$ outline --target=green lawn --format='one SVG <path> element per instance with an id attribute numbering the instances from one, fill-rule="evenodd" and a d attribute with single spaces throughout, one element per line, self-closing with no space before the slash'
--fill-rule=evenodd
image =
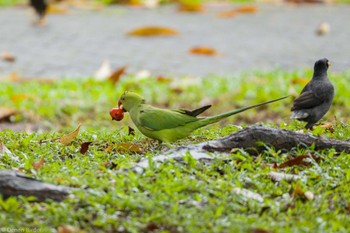
<path id="1" fill-rule="evenodd" d="M 70 197 L 62 202 L 33 202 L 33 198 L 18 198 L 0 199 L 0 226 L 20 232 L 58 232 L 71 227 L 72 232 L 258 232 L 258 227 L 269 232 L 348 232 L 350 228 L 350 155 L 332 150 L 316 151 L 312 148 L 297 148 L 286 153 L 269 148 L 254 158 L 242 150 L 234 150 L 229 154 L 218 154 L 210 165 L 199 164 L 188 153 L 183 164 L 171 160 L 158 166 L 151 166 L 142 174 L 123 172 L 141 159 L 149 159 L 161 153 L 157 144 L 141 135 L 136 129 L 135 136 L 128 134 L 128 126 L 134 127 L 128 115 L 120 122 L 111 121 L 108 111 L 117 105 L 118 97 L 126 90 L 138 92 L 154 105 L 162 107 L 191 109 L 206 104 L 214 104 L 205 115 L 214 115 L 232 109 L 287 95 L 296 96 L 312 75 L 312 70 L 285 73 L 279 70 L 263 73 L 249 73 L 228 77 L 210 76 L 203 78 L 167 78 L 125 76 L 114 85 L 107 81 L 101 82 L 88 78 L 32 81 L 0 81 L 0 107 L 12 107 L 19 113 L 10 118 L 9 126 L 25 129 L 27 123 L 40 129 L 30 133 L 20 133 L 9 130 L 0 131 L 0 139 L 13 155 L 0 155 L 0 169 L 17 169 L 29 176 L 48 182 L 77 188 Z M 304 124 L 288 120 L 293 97 L 262 108 L 251 110 L 230 118 L 223 122 L 198 130 L 190 137 L 176 142 L 173 146 L 192 144 L 222 137 L 254 123 L 293 130 L 302 130 Z M 335 86 L 336 94 L 333 105 L 321 123 L 332 122 L 334 127 L 330 130 L 317 126 L 312 134 L 348 140 L 350 132 L 348 124 L 350 113 L 350 93 L 345 89 L 350 73 L 330 73 L 329 77 Z M 296 156 L 307 154 L 318 156 L 321 160 L 310 159 L 309 166 L 293 166 L 281 169 L 275 168 L 274 164 L 278 165 Z M 78 137 L 68 147 L 52 140 L 75 129 L 80 124 L 82 125 Z M 285 181 L 275 182 L 267 174 L 272 171 L 299 175 L 300 179 L 289 182 Z M 260 197 L 254 198 L 236 192 L 237 188 L 251 191 Z M 92 142 L 86 154 L 78 153 L 83 142 Z M 39 160 L 44 160 L 43 167 L 34 167 Z"/>

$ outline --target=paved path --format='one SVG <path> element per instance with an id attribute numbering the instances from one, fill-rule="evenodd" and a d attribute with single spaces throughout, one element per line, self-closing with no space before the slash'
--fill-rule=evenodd
<path id="1" fill-rule="evenodd" d="M 266 70 L 277 68 L 291 70 L 300 68 L 311 67 L 316 59 L 326 57 L 333 62 L 332 70 L 343 71 L 350 68 L 350 5 L 337 5 L 333 6 L 317 5 L 294 6 L 288 5 L 258 5 L 259 11 L 252 15 L 247 14 L 228 19 L 221 19 L 216 16 L 217 11 L 233 8 L 226 5 L 225 7 L 211 6 L 206 13 L 196 14 L 178 13 L 174 6 L 167 6 L 152 10 L 123 7 L 112 7 L 99 11 L 72 10 L 66 15 L 49 15 L 47 27 L 36 27 L 30 24 L 31 17 L 27 10 L 15 8 L 0 8 L 0 52 L 7 50 L 18 58 L 13 64 L 0 61 L 0 77 L 14 71 L 30 78 L 36 76 L 41 77 L 82 76 L 93 75 L 104 59 L 110 59 L 113 69 L 128 64 L 130 72 L 147 69 L 156 74 L 178 75 L 230 74 L 250 70 Z M 172 27 L 180 32 L 180 36 L 156 38 L 140 38 L 125 36 L 127 30 L 146 25 L 158 25 Z M 215 57 L 194 56 L 187 53 L 188 49 L 198 45 L 205 45 L 217 49 L 223 55 Z M 315 34 L 316 27 L 324 20 L 330 24 L 331 30 L 328 35 L 320 37 Z"/>

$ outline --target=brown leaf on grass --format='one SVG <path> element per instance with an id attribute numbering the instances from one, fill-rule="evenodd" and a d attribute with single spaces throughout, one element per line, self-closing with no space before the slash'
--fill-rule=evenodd
<path id="1" fill-rule="evenodd" d="M 320 161 L 321 158 L 314 155 L 300 155 L 287 161 L 279 165 L 278 168 L 283 168 L 293 166 L 301 166 L 299 165 L 306 166 L 310 166 L 311 164 L 311 162 L 306 160 L 311 158 L 313 159 L 317 162 Z"/>
<path id="2" fill-rule="evenodd" d="M 117 83 L 122 75 L 125 74 L 126 70 L 127 67 L 125 66 L 122 67 L 116 70 L 112 73 L 108 79 L 108 81 L 109 81 L 113 84 Z"/>
<path id="3" fill-rule="evenodd" d="M 42 158 L 41 160 L 33 162 L 33 164 L 32 165 L 35 170 L 37 170 L 43 167 L 44 163 L 44 161 Z"/>
<path id="4" fill-rule="evenodd" d="M 328 129 L 333 127 L 335 123 L 331 122 L 329 122 L 320 126 L 322 128 Z"/>
<path id="5" fill-rule="evenodd" d="M 144 230 L 146 232 L 153 232 L 161 228 L 160 226 L 153 222 L 149 222 L 151 223 L 148 223 Z"/>
<path id="6" fill-rule="evenodd" d="M 304 197 L 304 192 L 299 184 L 298 183 L 290 190 L 290 194 L 293 199 L 295 199 L 300 196 L 303 197 Z"/>
<path id="7" fill-rule="evenodd" d="M 135 131 L 132 127 L 128 126 L 128 135 L 135 135 Z"/>
<path id="8" fill-rule="evenodd" d="M 26 99 L 28 99 L 28 96 L 25 94 L 16 94 L 11 96 L 11 100 L 15 103 L 17 103 L 21 102 Z"/>
<path id="9" fill-rule="evenodd" d="M 104 150 L 104 152 L 108 153 L 112 152 L 113 148 L 111 144 L 110 146 L 109 143 Z"/>
<path id="10" fill-rule="evenodd" d="M 79 152 L 82 154 L 85 154 L 88 150 L 89 147 L 92 142 L 85 142 L 81 144 L 81 147 Z"/>
<path id="11" fill-rule="evenodd" d="M 189 50 L 189 53 L 199 55 L 214 56 L 220 54 L 214 49 L 209 47 L 203 46 L 196 46 L 198 47 L 194 47 Z"/>
<path id="12" fill-rule="evenodd" d="M 115 144 L 114 145 L 116 148 L 117 152 L 122 153 L 141 153 L 143 151 L 141 147 L 140 147 L 136 144 L 125 142 L 121 143 Z"/>
<path id="13" fill-rule="evenodd" d="M 103 167 L 105 167 L 109 169 L 113 169 L 117 167 L 117 164 L 111 161 L 108 161 L 104 162 L 100 165 Z"/>
<path id="14" fill-rule="evenodd" d="M 291 82 L 294 86 L 294 84 L 299 84 L 303 86 L 305 85 L 310 81 L 309 78 L 301 77 L 296 77 L 294 78 L 293 78 Z"/>
<path id="15" fill-rule="evenodd" d="M 198 3 L 180 3 L 178 9 L 178 11 L 183 12 L 203 12 L 205 9 L 202 4 Z"/>
<path id="16" fill-rule="evenodd" d="M 165 77 L 160 75 L 156 77 L 157 82 L 164 83 L 169 83 L 173 80 L 171 78 Z"/>
<path id="17" fill-rule="evenodd" d="M 0 107 L 0 121 L 10 121 L 10 117 L 15 115 L 19 112 L 15 109 L 10 107 Z"/>
<path id="18" fill-rule="evenodd" d="M 58 227 L 57 232 L 60 233 L 77 233 L 82 231 L 77 227 L 76 227 L 69 225 L 62 225 Z"/>
<path id="19" fill-rule="evenodd" d="M 147 26 L 145 27 L 140 27 L 128 32 L 127 35 L 132 36 L 141 36 L 145 37 L 152 36 L 174 36 L 179 34 L 178 31 L 175 30 L 171 28 L 166 27 L 154 26 Z"/>
<path id="20" fill-rule="evenodd" d="M 254 228 L 250 230 L 250 233 L 270 233 L 272 232 L 261 228 Z"/>
<path id="21" fill-rule="evenodd" d="M 34 82 L 44 84 L 50 84 L 54 83 L 57 79 L 52 78 L 48 77 L 39 77 L 41 78 L 35 77 L 28 77 L 24 78 L 19 75 L 15 72 L 12 72 L 7 78 L 7 80 L 18 83 L 32 83 Z"/>
<path id="22" fill-rule="evenodd" d="M 9 62 L 13 62 L 17 59 L 16 58 L 15 56 L 11 54 L 6 51 L 4 51 L 2 55 L 0 57 L 3 61 Z"/>
<path id="23" fill-rule="evenodd" d="M 257 11 L 257 7 L 253 5 L 244 5 L 246 6 L 242 6 L 235 9 L 236 12 L 241 13 L 256 13 Z"/>
<path id="24" fill-rule="evenodd" d="M 219 12 L 217 15 L 217 17 L 222 18 L 231 18 L 237 15 L 239 13 L 234 9 L 230 10 L 228 10 Z"/>
<path id="25" fill-rule="evenodd" d="M 62 136 L 56 139 L 58 140 L 58 141 L 64 145 L 67 145 L 74 141 L 78 134 L 80 129 L 80 124 L 75 130 L 68 134 Z"/>

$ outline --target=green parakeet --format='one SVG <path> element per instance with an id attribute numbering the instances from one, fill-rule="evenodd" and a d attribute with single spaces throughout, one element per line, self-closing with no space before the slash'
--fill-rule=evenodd
<path id="1" fill-rule="evenodd" d="M 158 108 L 147 104 L 143 97 L 133 92 L 125 92 L 120 98 L 118 104 L 119 108 L 115 108 L 110 111 L 111 119 L 120 120 L 124 117 L 120 113 L 121 108 L 125 112 L 129 113 L 132 120 L 141 133 L 148 137 L 167 143 L 175 141 L 188 136 L 195 130 L 204 126 L 215 123 L 225 118 L 247 110 L 287 98 L 287 96 L 269 101 L 247 107 L 241 108 L 218 115 L 210 117 L 199 118 L 197 116 L 206 110 L 211 107 L 211 105 L 205 106 L 195 110 L 191 111 L 181 109 L 171 110 Z"/>

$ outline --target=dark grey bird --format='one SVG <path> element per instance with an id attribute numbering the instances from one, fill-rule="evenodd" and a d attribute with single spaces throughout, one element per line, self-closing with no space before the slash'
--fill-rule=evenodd
<path id="1" fill-rule="evenodd" d="M 332 84 L 328 78 L 327 71 L 330 65 L 328 59 L 324 58 L 316 62 L 314 66 L 314 71 L 312 79 L 303 89 L 299 97 L 296 98 L 291 109 L 292 113 L 290 118 L 302 121 L 307 122 L 305 128 L 310 129 L 326 114 L 330 107 L 332 103 L 334 95 L 334 88 Z"/>

